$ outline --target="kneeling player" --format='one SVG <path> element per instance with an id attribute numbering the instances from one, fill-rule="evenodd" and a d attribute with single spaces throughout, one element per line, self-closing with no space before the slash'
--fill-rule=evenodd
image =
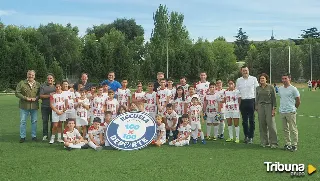
<path id="1" fill-rule="evenodd" d="M 81 149 L 86 149 L 88 148 L 87 141 L 82 138 L 84 137 L 82 137 L 77 129 L 75 129 L 75 120 L 73 119 L 69 119 L 67 124 L 67 128 L 64 130 L 63 134 L 64 142 L 64 146 L 68 149 L 66 150 L 71 150 L 72 148 Z"/>
<path id="2" fill-rule="evenodd" d="M 188 145 L 189 145 L 191 130 L 191 126 L 189 124 L 188 116 L 189 115 L 185 114 L 181 116 L 182 120 L 182 123 L 179 128 L 178 139 L 174 140 L 170 142 L 169 141 L 169 145 L 181 146 Z"/>
<path id="3" fill-rule="evenodd" d="M 102 145 L 104 144 L 103 135 L 103 129 L 101 126 L 100 128 L 101 120 L 99 117 L 95 117 L 93 120 L 93 125 L 91 126 L 90 127 L 88 131 L 89 138 L 88 139 L 89 143 L 87 144 L 92 148 L 98 151 L 100 151 L 102 148 L 101 144 Z"/>
<path id="4" fill-rule="evenodd" d="M 153 142 L 156 146 L 160 146 L 166 142 L 166 131 L 165 124 L 163 122 L 162 116 L 158 115 L 156 116 L 157 132 L 156 138 Z"/>

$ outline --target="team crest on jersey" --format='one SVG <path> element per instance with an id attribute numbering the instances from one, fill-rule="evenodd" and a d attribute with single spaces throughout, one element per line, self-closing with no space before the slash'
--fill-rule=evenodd
<path id="1" fill-rule="evenodd" d="M 119 115 L 114 119 L 112 121 L 109 125 L 106 132 L 108 141 L 111 146 L 117 149 L 122 150 L 134 150 L 141 149 L 147 146 L 151 143 L 154 138 L 156 134 L 156 123 L 154 119 L 147 113 L 143 112 L 128 112 Z"/>

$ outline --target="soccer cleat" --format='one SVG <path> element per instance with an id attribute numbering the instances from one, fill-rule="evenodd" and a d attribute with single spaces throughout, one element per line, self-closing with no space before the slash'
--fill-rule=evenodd
<path id="1" fill-rule="evenodd" d="M 222 135 L 219 135 L 219 139 L 224 139 L 224 134 L 220 134 Z"/>
<path id="2" fill-rule="evenodd" d="M 197 144 L 197 139 L 193 139 L 193 144 Z"/>
<path id="3" fill-rule="evenodd" d="M 297 146 L 292 146 L 290 151 L 292 152 L 297 151 Z"/>
<path id="4" fill-rule="evenodd" d="M 285 145 L 284 148 L 284 150 L 291 151 L 292 147 L 289 145 Z"/>
<path id="5" fill-rule="evenodd" d="M 81 145 L 81 149 L 88 149 L 90 147 L 88 146 L 90 145 L 86 144 L 82 146 Z"/>
<path id="6" fill-rule="evenodd" d="M 51 138 L 49 144 L 53 144 L 55 141 L 55 139 L 53 138 Z"/>
<path id="7" fill-rule="evenodd" d="M 225 141 L 228 142 L 232 142 L 234 140 L 231 138 L 229 138 Z"/>
<path id="8" fill-rule="evenodd" d="M 271 145 L 271 149 L 275 149 L 279 147 L 276 145 Z"/>
<path id="9" fill-rule="evenodd" d="M 215 137 L 212 138 L 213 141 L 217 141 L 217 138 Z"/>
<path id="10" fill-rule="evenodd" d="M 241 140 L 237 139 L 236 138 L 235 143 L 240 143 L 240 141 Z"/>
<path id="11" fill-rule="evenodd" d="M 56 140 L 60 143 L 64 143 L 64 141 L 60 138 L 59 138 Z"/>
<path id="12" fill-rule="evenodd" d="M 204 138 L 201 142 L 203 143 L 201 144 L 206 144 L 206 142 Z"/>
<path id="13" fill-rule="evenodd" d="M 210 141 L 211 140 L 213 139 L 209 136 L 206 136 L 206 140 Z"/>
<path id="14" fill-rule="evenodd" d="M 37 142 L 37 137 L 33 137 L 32 140 L 32 141 Z"/>
<path id="15" fill-rule="evenodd" d="M 248 137 L 245 137 L 244 142 L 246 145 L 248 143 L 249 139 Z"/>
<path id="16" fill-rule="evenodd" d="M 20 141 L 18 142 L 23 143 L 25 142 L 25 138 L 20 138 Z"/>
<path id="17" fill-rule="evenodd" d="M 70 147 L 66 147 L 64 148 L 68 151 L 71 151 L 73 149 Z"/>
<path id="18" fill-rule="evenodd" d="M 47 141 L 47 136 L 43 136 L 43 140 L 42 138 L 43 141 Z"/>
<path id="19" fill-rule="evenodd" d="M 100 146 L 96 148 L 96 151 L 100 151 L 104 148 Z"/>
<path id="20" fill-rule="evenodd" d="M 248 142 L 248 144 L 253 144 L 253 139 L 251 137 Z"/>

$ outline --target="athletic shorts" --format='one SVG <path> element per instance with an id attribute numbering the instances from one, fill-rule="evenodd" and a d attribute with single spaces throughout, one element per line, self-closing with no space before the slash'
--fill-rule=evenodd
<path id="1" fill-rule="evenodd" d="M 200 129 L 201 131 L 201 125 L 200 121 L 196 122 L 191 122 L 191 130 L 194 131 L 197 129 L 199 130 Z"/>
<path id="2" fill-rule="evenodd" d="M 226 119 L 231 118 L 240 118 L 240 112 L 238 111 L 236 112 L 227 112 L 225 113 L 225 117 Z"/>
<path id="3" fill-rule="evenodd" d="M 87 126 L 88 124 L 88 120 L 87 119 L 77 118 L 76 119 L 76 126 Z"/>
<path id="4" fill-rule="evenodd" d="M 75 119 L 76 117 L 76 112 L 73 108 L 73 110 L 67 110 L 66 113 L 66 119 Z"/>
<path id="5" fill-rule="evenodd" d="M 57 113 L 53 111 L 52 112 L 52 122 L 54 123 L 58 123 L 56 122 L 62 121 L 62 122 L 66 121 L 66 113 L 60 114 L 62 115 L 57 115 Z"/>
<path id="6" fill-rule="evenodd" d="M 211 117 L 212 116 L 208 117 L 207 118 L 206 122 L 209 123 L 220 123 L 220 121 L 217 121 L 215 118 L 215 116 Z"/>

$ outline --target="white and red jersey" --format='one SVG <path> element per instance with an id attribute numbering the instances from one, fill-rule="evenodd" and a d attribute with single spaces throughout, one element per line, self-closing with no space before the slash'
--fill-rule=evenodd
<path id="1" fill-rule="evenodd" d="M 195 86 L 197 95 L 199 96 L 201 104 L 202 103 L 203 103 L 205 95 L 208 93 L 210 82 L 207 81 L 205 82 L 204 83 L 199 81 L 200 82 L 197 82 Z"/>
<path id="2" fill-rule="evenodd" d="M 75 98 L 80 98 L 81 96 L 82 95 L 78 92 L 75 92 Z"/>
<path id="3" fill-rule="evenodd" d="M 196 94 L 192 95 L 191 96 L 189 95 L 187 96 L 185 102 L 187 105 L 187 111 L 188 113 L 192 104 L 192 102 L 191 101 L 193 96 L 194 96 L 198 97 L 199 100 L 199 98 L 200 97 Z"/>
<path id="4" fill-rule="evenodd" d="M 97 130 L 93 125 L 91 126 L 90 126 L 88 130 L 88 134 L 92 134 L 93 139 L 96 140 L 100 140 L 100 134 L 102 134 L 104 132 L 102 127 L 100 126 L 97 127 Z M 90 136 L 89 139 L 90 141 Z"/>
<path id="5" fill-rule="evenodd" d="M 118 101 L 116 100 L 118 99 L 113 98 L 112 100 L 108 99 L 105 101 L 106 109 L 106 111 L 111 111 L 111 112 L 114 117 L 117 113 L 117 109 L 119 105 Z"/>
<path id="6" fill-rule="evenodd" d="M 122 105 L 126 107 L 129 107 L 129 97 L 131 97 L 131 91 L 128 89 L 124 89 L 120 88 L 117 90 L 117 94 L 116 92 L 118 99 L 119 105 Z"/>
<path id="7" fill-rule="evenodd" d="M 144 98 L 146 102 L 145 105 L 145 111 L 151 113 L 156 113 L 157 111 L 157 107 L 156 100 L 157 94 L 156 92 L 152 92 L 152 93 L 147 92 L 146 94 L 145 92 Z"/>
<path id="8" fill-rule="evenodd" d="M 105 97 L 104 99 L 103 95 L 98 96 L 98 95 L 94 97 L 91 102 L 91 108 L 92 116 L 97 117 L 103 117 L 104 115 L 103 109 L 105 104 Z"/>
<path id="9" fill-rule="evenodd" d="M 185 102 L 182 97 L 178 97 L 174 100 L 173 105 L 174 103 L 174 109 L 176 113 L 180 116 L 182 116 L 184 113 Z"/>
<path id="10" fill-rule="evenodd" d="M 167 89 L 171 92 L 170 93 L 169 103 L 173 103 L 174 102 L 174 98 L 176 93 L 176 88 L 174 87 L 171 89 Z"/>
<path id="11" fill-rule="evenodd" d="M 70 142 L 80 138 L 81 136 L 81 135 L 77 129 L 75 128 L 71 131 L 69 131 L 69 128 L 66 128 L 63 133 L 63 138 L 65 138 Z"/>
<path id="12" fill-rule="evenodd" d="M 76 118 L 78 119 L 87 120 L 88 116 L 88 110 L 83 107 L 85 106 L 80 105 L 82 106 L 78 106 L 76 110 Z M 90 106 L 90 103 L 88 99 L 86 98 L 82 99 L 81 98 L 77 99 L 77 104 L 82 103 L 87 106 Z"/>
<path id="13" fill-rule="evenodd" d="M 189 109 L 190 109 L 189 111 L 189 115 L 191 119 L 191 123 L 194 122 L 200 122 L 201 115 L 202 109 L 201 105 L 191 105 Z"/>
<path id="14" fill-rule="evenodd" d="M 183 138 L 188 135 L 189 135 L 187 139 L 189 142 L 190 140 L 191 127 L 190 124 L 188 124 L 185 126 L 181 125 L 178 130 L 180 133 L 180 134 L 179 138 Z"/>
<path id="15" fill-rule="evenodd" d="M 166 131 L 165 124 L 163 123 L 160 124 L 162 125 L 157 125 L 157 135 L 156 139 L 158 140 L 158 139 L 162 140 L 166 140 Z M 162 137 L 161 135 L 162 133 Z"/>
<path id="16" fill-rule="evenodd" d="M 220 90 L 216 89 L 216 91 L 220 96 L 220 101 L 223 101 L 224 99 L 224 94 L 226 90 L 227 89 L 222 89 Z M 222 105 L 221 112 L 223 113 L 224 112 L 225 104 L 224 102 Z"/>
<path id="17" fill-rule="evenodd" d="M 220 99 L 220 95 L 217 93 L 213 93 L 215 94 L 207 94 L 204 99 L 204 100 L 206 104 L 206 110 L 204 110 L 208 117 L 214 117 L 216 112 L 218 112 Z"/>
<path id="18" fill-rule="evenodd" d="M 68 90 L 69 91 L 63 91 L 62 94 L 64 94 L 65 97 L 68 101 L 68 103 L 66 112 L 70 112 L 75 111 L 75 105 L 74 107 L 75 97 L 76 99 L 74 92 L 72 92 Z"/>
<path id="19" fill-rule="evenodd" d="M 187 97 L 189 93 L 188 94 L 189 84 L 184 84 L 186 85 L 177 85 L 176 88 L 177 88 L 181 86 L 183 88 L 185 96 L 185 99 Z"/>
<path id="20" fill-rule="evenodd" d="M 105 134 L 105 130 L 108 126 L 108 124 L 109 123 L 105 122 L 100 124 L 100 128 L 102 129 L 102 133 Z"/>
<path id="21" fill-rule="evenodd" d="M 108 93 L 104 92 L 103 91 L 102 95 L 106 101 L 107 98 L 108 100 L 109 95 L 108 97 Z"/>
<path id="22" fill-rule="evenodd" d="M 143 91 L 141 92 L 134 92 L 134 95 L 136 99 L 144 99 L 146 93 Z"/>
<path id="23" fill-rule="evenodd" d="M 50 99 L 53 103 L 53 105 L 57 110 L 62 111 L 65 109 L 65 98 L 66 100 L 65 94 L 61 93 L 55 93 L 51 95 L 50 98 Z"/>
<path id="24" fill-rule="evenodd" d="M 241 98 L 241 95 L 239 90 L 226 90 L 224 94 L 226 100 L 225 105 L 225 110 L 223 111 L 228 112 L 239 112 L 239 98 Z"/>
<path id="25" fill-rule="evenodd" d="M 157 93 L 158 99 L 159 97 L 159 102 L 160 106 L 164 106 L 167 102 L 167 97 L 171 96 L 171 91 L 166 88 L 164 89 L 159 89 Z"/>
<path id="26" fill-rule="evenodd" d="M 176 124 L 175 125 L 171 125 L 173 124 L 173 119 L 178 119 L 178 117 L 177 113 L 173 110 L 170 114 L 166 111 L 164 113 L 164 119 L 165 117 L 168 124 L 170 127 L 175 126 L 177 126 L 178 122 L 178 120 L 176 120 Z"/>

